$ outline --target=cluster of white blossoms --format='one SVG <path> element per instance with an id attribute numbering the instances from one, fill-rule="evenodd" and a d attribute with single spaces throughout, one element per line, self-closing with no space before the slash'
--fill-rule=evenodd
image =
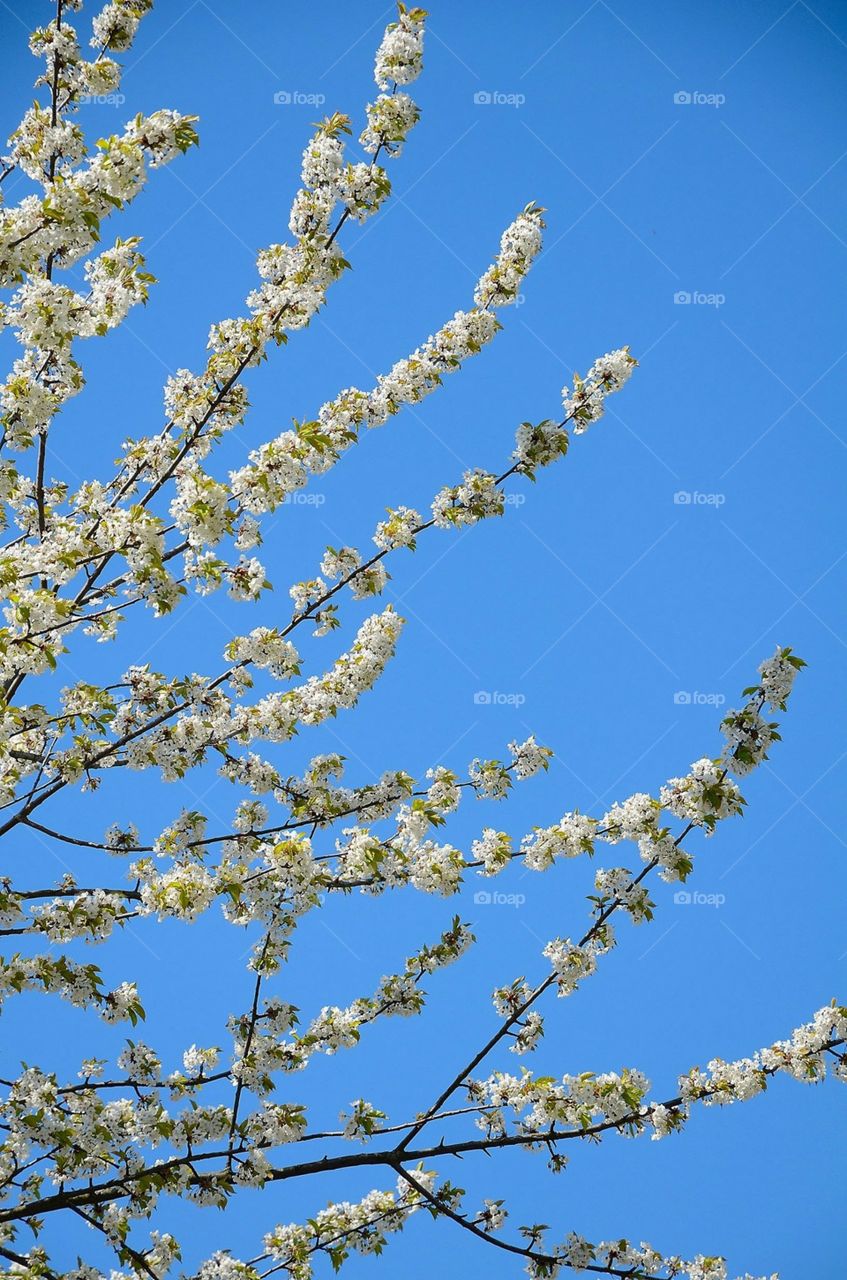
<path id="1" fill-rule="evenodd" d="M 727 760 L 731 762 L 732 771 L 738 776 L 742 777 L 751 772 L 768 756 L 769 747 L 780 738 L 775 722 L 768 722 L 761 715 L 755 706 L 748 706 L 740 711 L 729 713 L 722 723 L 727 742 Z"/>
<path id="2" fill-rule="evenodd" d="M 390 550 L 400 547 L 415 548 L 415 536 L 421 524 L 421 515 L 412 508 L 401 506 L 395 509 L 387 508 L 388 518 L 377 525 L 373 540 L 379 550 Z"/>
<path id="3" fill-rule="evenodd" d="M 26 956 L 18 954 L 8 958 L 0 957 L 0 1006 L 9 998 L 27 991 L 56 995 L 78 1008 L 95 1008 L 107 1023 L 129 1020 L 135 1023 L 143 1013 L 135 983 L 122 983 L 112 991 L 104 990 L 99 968 L 92 964 L 81 964 L 67 955 L 42 955 Z"/>
<path id="4" fill-rule="evenodd" d="M 759 667 L 760 683 L 745 692 L 756 696 L 738 711 L 731 711 L 724 720 L 722 726 L 727 742 L 724 759 L 727 769 L 739 776 L 745 776 L 768 757 L 768 750 L 780 736 L 775 722 L 767 721 L 761 715 L 762 706 L 784 709 L 798 671 L 806 664 L 789 649 L 778 647 L 773 657 Z"/>
<path id="5" fill-rule="evenodd" d="M 544 1034 L 544 1018 L 538 1010 L 530 1010 L 521 1016 L 516 1025 L 519 1028 L 511 1033 L 512 1041 L 509 1047 L 510 1051 L 518 1055 L 522 1055 L 534 1051 Z M 510 1006 L 510 1000 L 498 1000 L 495 992 L 494 1006 L 501 1017 L 512 1017 L 515 1012 L 515 1005 Z M 512 1001 L 515 999 L 515 985 L 520 988 L 521 1004 L 532 995 L 522 982 L 505 989 L 510 992 Z"/>
<path id="6" fill-rule="evenodd" d="M 778 647 L 774 655 L 759 666 L 760 682 L 758 687 L 765 705 L 775 709 L 785 710 L 788 698 L 797 674 L 806 665 L 804 661 L 795 655 L 789 647 Z M 754 688 L 745 692 L 755 692 Z"/>
<path id="7" fill-rule="evenodd" d="M 481 837 L 473 841 L 471 848 L 471 852 L 473 860 L 482 864 L 481 873 L 485 875 L 495 875 L 509 864 L 513 856 L 512 840 L 509 834 L 489 827 L 484 829 Z"/>
<path id="8" fill-rule="evenodd" d="M 526 1070 L 519 1077 L 498 1071 L 483 1081 L 469 1081 L 467 1087 L 468 1099 L 482 1109 L 476 1123 L 485 1132 L 498 1132 L 502 1135 L 513 1131 L 523 1135 L 554 1134 L 564 1129 L 583 1130 L 600 1125 L 631 1124 L 630 1117 L 638 1114 L 650 1083 L 641 1072 L 625 1068 L 621 1073 L 584 1073 L 578 1076 L 564 1076 L 559 1083 L 547 1077 L 536 1079 Z M 515 1123 L 509 1124 L 508 1113 Z"/>
<path id="9" fill-rule="evenodd" d="M 27 176 L 36 181 L 41 181 L 51 163 L 57 169 L 77 163 L 85 155 L 85 142 L 81 129 L 71 120 L 53 122 L 51 110 L 36 103 L 25 114 L 20 126 L 10 138 L 11 157 L 17 167 Z"/>
<path id="10" fill-rule="evenodd" d="M 615 902 L 621 906 L 635 923 L 651 919 L 654 905 L 650 899 L 648 890 L 645 886 L 634 881 L 630 870 L 624 866 L 613 868 L 599 868 L 595 874 L 594 887 L 603 905 Z"/>
<path id="11" fill-rule="evenodd" d="M 116 52 L 124 52 L 130 47 L 141 19 L 152 7 L 152 0 L 112 0 L 94 17 L 93 26 L 92 46 L 101 50 L 106 49 Z"/>
<path id="12" fill-rule="evenodd" d="M 499 760 L 488 760 L 474 759 L 471 764 L 469 772 L 470 780 L 476 794 L 487 799 L 499 800 L 505 798 L 512 785 L 508 767 Z"/>
<path id="13" fill-rule="evenodd" d="M 614 937 L 610 925 L 604 925 L 602 929 L 586 943 L 582 945 L 575 943 L 570 939 L 554 939 L 543 948 L 543 954 L 550 962 L 559 996 L 567 996 L 576 990 L 582 980 L 596 972 L 597 957 L 607 952 L 614 943 Z"/>
<path id="14" fill-rule="evenodd" d="M 461 485 L 444 487 L 432 502 L 432 514 L 436 526 L 441 528 L 468 527 L 485 518 L 502 515 L 505 508 L 505 496 L 502 489 L 498 487 L 495 475 L 479 469 L 465 472 Z"/>
<path id="15" fill-rule="evenodd" d="M 75 338 L 102 335 L 122 322 L 133 305 L 146 301 L 152 276 L 144 270 L 145 259 L 138 249 L 140 238 L 132 237 L 125 241 L 118 239 L 112 247 L 86 263 L 84 272 L 89 291 L 84 295 L 46 278 L 30 277 L 14 294 L 4 314 L 5 325 L 16 330 L 18 339 L 25 348 L 37 351 L 46 365 L 55 372 L 56 362 L 66 354 Z M 8 439 L 20 447 L 24 432 L 45 424 L 33 403 L 26 403 L 20 395 L 21 388 L 10 379 L 3 388 L 4 425 L 12 432 Z M 40 389 L 43 393 L 46 379 L 42 376 Z"/>
<path id="16" fill-rule="evenodd" d="M 268 671 L 275 679 L 283 680 L 300 673 L 300 655 L 292 642 L 281 635 L 279 630 L 260 626 L 246 635 L 237 637 L 229 643 L 225 651 L 225 657 L 241 666 L 249 665 Z"/>
<path id="17" fill-rule="evenodd" d="M 381 94 L 368 106 L 367 113 L 368 125 L 360 136 L 360 143 L 367 152 L 374 154 L 381 149 L 392 155 L 399 155 L 410 131 L 418 121 L 420 112 L 415 102 L 406 94 L 400 91 L 389 94 Z"/>
<path id="18" fill-rule="evenodd" d="M 33 931 L 42 933 L 53 942 L 68 942 L 80 938 L 90 941 L 102 941 L 111 934 L 116 923 L 124 919 L 128 909 L 128 898 L 136 896 L 130 891 L 110 892 L 106 890 L 77 891 L 71 878 L 65 876 L 63 883 L 66 896 L 32 908 Z"/>
<path id="19" fill-rule="evenodd" d="M 683 777 L 670 779 L 662 789 L 659 798 L 661 806 L 676 817 L 692 824 L 705 826 L 709 832 L 713 832 L 717 822 L 727 817 L 741 813 L 744 801 L 736 784 L 726 777 L 726 768 L 718 761 L 705 757 L 693 762 L 688 774 Z M 649 837 L 650 831 L 645 829 L 644 835 Z"/>
<path id="20" fill-rule="evenodd" d="M 382 1121 L 386 1120 L 386 1113 L 363 1099 L 358 1099 L 350 1104 L 351 1109 L 349 1113 L 343 1111 L 339 1113 L 339 1120 L 344 1126 L 343 1135 L 346 1139 L 367 1141 L 380 1130 Z"/>
<path id="21" fill-rule="evenodd" d="M 508 744 L 512 759 L 512 764 L 516 777 L 522 780 L 533 776 L 541 770 L 546 771 L 549 767 L 549 762 L 553 754 L 551 749 L 536 742 L 534 735 L 522 742 L 513 741 Z"/>
<path id="22" fill-rule="evenodd" d="M 376 55 L 375 68 L 375 79 L 378 86 L 384 90 L 391 84 L 406 85 L 418 77 L 422 69 L 425 10 L 414 7 L 408 10 L 402 2 L 398 7 L 398 21 L 388 25 Z"/>
<path id="23" fill-rule="evenodd" d="M 516 433 L 516 446 L 513 457 L 523 474 L 533 477 L 536 468 L 546 466 L 566 455 L 569 445 L 568 433 L 563 423 L 555 422 L 549 418 L 537 424 L 525 422 L 520 425 Z"/>
<path id="24" fill-rule="evenodd" d="M 556 858 L 567 858 L 586 854 L 591 855 L 594 851 L 594 840 L 599 823 L 597 819 L 575 811 L 564 815 L 557 823 L 545 828 L 536 828 L 522 839 L 521 847 L 524 863 L 531 870 L 542 871 L 551 866 Z"/>
<path id="25" fill-rule="evenodd" d="M 836 1046 L 847 1044 L 847 1010 L 834 1002 L 817 1012 L 811 1022 L 796 1029 L 789 1040 L 777 1042 L 749 1058 L 728 1062 L 717 1058 L 708 1062 L 706 1069 L 694 1068 L 679 1080 L 681 1098 L 687 1103 L 701 1101 L 706 1105 L 722 1105 L 751 1098 L 766 1090 L 769 1075 L 784 1073 L 803 1083 L 817 1083 L 825 1078 L 827 1071 L 826 1055 Z M 847 1056 L 835 1052 L 835 1076 L 847 1083 Z"/>
<path id="26" fill-rule="evenodd" d="M 572 389 L 568 384 L 563 389 L 563 403 L 567 421 L 572 421 L 574 434 L 581 434 L 593 423 L 601 418 L 605 410 L 604 401 L 606 396 L 620 389 L 628 380 L 637 362 L 630 354 L 627 346 L 596 359 L 584 379 L 575 373 Z"/>
<path id="27" fill-rule="evenodd" d="M 474 299 L 478 307 L 501 306 L 516 300 L 523 280 L 532 262 L 542 248 L 542 209 L 531 204 L 525 209 L 523 214 L 505 230 L 501 238 L 500 251 L 497 259 L 479 281 L 475 290 Z"/>

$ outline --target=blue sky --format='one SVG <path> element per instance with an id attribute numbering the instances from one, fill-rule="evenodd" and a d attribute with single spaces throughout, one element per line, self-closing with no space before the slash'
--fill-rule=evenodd
<path id="1" fill-rule="evenodd" d="M 352 266 L 311 328 L 250 375 L 251 416 L 220 453 L 222 469 L 348 385 L 365 386 L 464 305 L 511 217 L 531 199 L 548 208 L 546 246 L 494 345 L 421 406 L 371 435 L 313 488 L 318 502 L 285 507 L 269 525 L 264 556 L 277 593 L 255 609 L 197 600 L 174 622 L 140 618 L 133 643 L 71 651 L 61 678 L 117 672 L 141 655 L 168 671 L 214 670 L 231 631 L 288 618 L 287 583 L 313 574 L 326 543 L 365 544 L 386 504 L 423 507 L 468 465 L 501 469 L 519 421 L 557 415 L 562 384 L 606 350 L 629 342 L 641 365 L 606 417 L 496 521 L 457 537 L 433 531 L 412 555 L 394 557 L 389 595 L 409 620 L 395 663 L 356 713 L 300 739 L 280 757 L 292 771 L 318 750 L 342 750 L 357 784 L 392 766 L 418 774 L 439 761 L 461 770 L 531 732 L 557 752 L 549 774 L 520 787 L 505 810 L 469 806 L 450 831 L 457 844 L 493 823 L 518 835 L 575 807 L 597 812 L 635 790 L 651 790 L 718 746 L 719 698 L 732 702 L 779 642 L 808 660 L 773 758 L 747 782 L 748 813 L 699 846 L 694 887 L 721 905 L 681 905 L 660 885 L 653 925 L 620 928 L 620 946 L 573 999 L 549 1004 L 546 1039 L 531 1065 L 551 1073 L 642 1067 L 665 1096 L 680 1072 L 715 1055 L 738 1057 L 785 1034 L 833 996 L 847 1000 L 843 794 L 845 369 L 847 17 L 838 3 L 493 3 L 433 4 L 423 76 L 414 88 L 423 119 L 391 173 L 395 195 L 381 215 L 343 240 Z M 89 388 L 64 411 L 55 433 L 55 474 L 103 473 L 122 439 L 157 427 L 166 374 L 201 365 L 209 323 L 240 311 L 259 247 L 282 239 L 310 122 L 333 109 L 350 113 L 358 134 L 386 9 L 379 3 L 240 6 L 160 3 L 127 60 L 123 106 L 89 109 L 92 136 L 117 129 L 131 113 L 169 106 L 200 115 L 201 148 L 157 175 L 113 233 L 141 233 L 158 286 L 118 333 L 82 349 Z M 836 1276 L 847 1096 L 835 1083 L 811 1090 L 784 1080 L 753 1103 L 694 1116 L 683 1137 L 581 1148 L 558 1180 L 532 1155 L 467 1162 L 447 1172 L 476 1196 L 507 1196 L 516 1223 L 541 1220 L 594 1238 L 629 1235 L 671 1253 L 723 1252 L 732 1273 Z M 425 1106 L 493 1028 L 489 990 L 519 974 L 542 974 L 544 941 L 582 932 L 594 868 L 568 863 L 541 879 L 515 868 L 496 887 L 526 898 L 520 907 L 475 904 L 470 882 L 457 907 L 480 939 L 463 964 L 432 980 L 426 1017 L 383 1026 L 347 1057 L 323 1060 L 284 1085 L 325 1121 L 357 1095 L 372 1099 L 398 1120 Z M 221 1042 L 223 1017 L 248 1004 L 247 939 L 212 918 L 195 927 L 133 926 L 97 957 L 111 979 L 138 977 L 150 1014 L 144 1037 L 175 1056 L 189 1043 Z M 445 928 L 456 904 L 409 895 L 337 902 L 304 923 L 282 992 L 307 1012 L 366 993 L 401 957 Z M 228 1215 L 173 1208 L 189 1266 L 217 1246 L 250 1255 L 264 1230 L 374 1185 L 361 1175 L 252 1196 Z M 119 815 L 151 834 L 187 803 L 229 814 L 232 792 L 211 774 L 165 790 L 148 777 L 122 778 L 51 809 L 74 831 L 98 832 Z M 19 1055 L 26 1024 L 27 1057 L 74 1073 L 82 1056 L 120 1043 L 120 1031 L 33 998 L 5 1014 L 2 1073 Z M 384 1262 L 351 1261 L 349 1275 L 514 1274 L 520 1269 L 451 1226 L 426 1219 L 393 1241 Z M 0 9 L 5 69 L 0 98 L 7 134 L 32 96 L 26 33 L 48 10 L 32 1 Z M 56 854 L 22 837 L 12 856 L 54 876 Z M 351 605 L 341 637 L 314 644 L 315 669 L 326 663 L 367 610 Z M 85 854 L 71 862 L 79 881 L 103 870 Z M 279 95 L 324 95 L 324 106 L 274 102 Z M 482 706 L 479 691 L 510 695 Z"/>

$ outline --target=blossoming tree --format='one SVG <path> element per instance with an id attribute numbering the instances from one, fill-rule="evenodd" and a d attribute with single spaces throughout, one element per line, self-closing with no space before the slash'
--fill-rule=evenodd
<path id="1" fill-rule="evenodd" d="M 263 249 L 244 313 L 211 326 L 206 367 L 167 380 L 164 425 L 124 444 L 113 473 L 72 488 L 51 478 L 50 429 L 64 404 L 83 389 L 78 340 L 104 336 L 146 299 L 151 282 L 137 236 L 106 243 L 109 215 L 130 205 L 149 175 L 196 144 L 195 118 L 165 109 L 137 117 L 91 152 L 77 118 L 82 98 L 118 89 L 120 63 L 151 0 L 114 0 L 95 16 L 88 55 L 69 19 L 81 0 L 58 0 L 53 20 L 32 35 L 43 94 L 12 135 L 0 179 L 18 170 L 39 189 L 0 213 L 0 274 L 10 296 L 0 315 L 22 349 L 2 387 L 2 496 L 8 533 L 2 552 L 0 831 L 9 841 L 26 829 L 65 849 L 95 851 L 103 866 L 101 885 L 32 883 L 10 850 L 0 888 L 0 929 L 10 946 L 0 965 L 0 1001 L 32 991 L 134 1029 L 145 1017 L 143 972 L 110 990 L 83 953 L 137 917 L 190 923 L 214 909 L 251 937 L 249 990 L 220 1033 L 225 1049 L 187 1045 L 180 1062 L 162 1062 L 155 1046 L 131 1038 L 115 1060 L 86 1059 L 70 1080 L 20 1046 L 5 1044 L 0 1119 L 0 1250 L 6 1275 L 96 1280 L 116 1261 L 121 1275 L 160 1278 L 179 1265 L 180 1243 L 167 1227 L 175 1197 L 226 1209 L 243 1190 L 367 1167 L 378 1186 L 360 1200 L 327 1203 L 304 1222 L 269 1223 L 251 1256 L 235 1256 L 223 1215 L 198 1274 L 204 1280 L 256 1280 L 280 1272 L 304 1280 L 325 1264 L 339 1268 L 352 1252 L 375 1253 L 420 1210 L 508 1255 L 538 1278 L 567 1269 L 617 1276 L 718 1280 L 727 1273 L 721 1257 L 678 1258 L 623 1239 L 592 1243 L 566 1225 L 511 1224 L 503 1200 L 474 1204 L 448 1177 L 452 1159 L 527 1147 L 562 1171 L 569 1147 L 617 1132 L 661 1138 L 683 1128 L 692 1107 L 729 1104 L 759 1095 L 776 1073 L 819 1082 L 829 1061 L 844 1079 L 847 1008 L 825 1007 L 788 1037 L 733 1063 L 716 1059 L 683 1075 L 673 1097 L 655 1097 L 637 1067 L 553 1078 L 510 1069 L 507 1055 L 530 1056 L 544 1032 L 544 997 L 572 995 L 616 944 L 617 920 L 652 920 L 651 881 L 686 882 L 694 867 L 685 839 L 698 828 L 710 836 L 745 804 L 737 783 L 767 757 L 801 662 L 787 647 L 766 658 L 740 706 L 722 721 L 723 748 L 650 794 L 636 793 L 602 814 L 571 812 L 514 842 L 506 831 L 489 825 L 463 850 L 441 833 L 463 799 L 505 801 L 514 785 L 546 768 L 552 751 L 530 739 L 510 743 L 506 760 L 473 760 L 463 777 L 439 765 L 420 780 L 398 768 L 357 787 L 343 784 L 341 757 L 317 755 L 300 777 L 286 773 L 284 746 L 296 732 L 352 709 L 392 661 L 404 621 L 390 606 L 371 613 L 348 648 L 321 663 L 300 638 L 332 636 L 346 600 L 380 596 L 390 563 L 436 531 L 466 527 L 502 514 L 507 490 L 560 460 L 629 379 L 636 363 L 626 347 L 604 354 L 566 389 L 555 417 L 518 426 L 514 451 L 495 472 L 476 468 L 435 494 L 429 511 L 390 508 L 367 551 L 328 547 L 315 578 L 292 585 L 290 620 L 236 636 L 211 674 L 171 673 L 140 664 L 68 686 L 61 662 L 72 634 L 108 642 L 144 609 L 163 619 L 194 590 L 256 602 L 269 587 L 259 556 L 263 518 L 408 404 L 418 403 L 492 340 L 542 244 L 543 209 L 529 203 L 506 230 L 472 302 L 367 389 L 345 388 L 309 419 L 256 446 L 229 475 L 216 466 L 216 445 L 248 412 L 243 375 L 310 321 L 345 268 L 344 225 L 370 218 L 390 196 L 389 174 L 420 114 L 407 88 L 421 73 L 425 12 L 400 6 L 375 55 L 376 98 L 367 106 L 360 161 L 348 159 L 349 118 L 331 114 L 307 143 L 286 242 Z M 562 858 L 589 858 L 621 842 L 635 846 L 641 864 L 598 867 L 586 922 L 546 945 L 533 973 L 493 991 L 492 1032 L 467 1061 L 457 1061 L 436 1097 L 409 1096 L 407 1115 L 388 1118 L 377 1101 L 356 1100 L 330 1129 L 290 1100 L 289 1079 L 319 1055 L 348 1054 L 378 1019 L 423 1013 L 427 979 L 460 958 L 475 940 L 459 916 L 347 1007 L 328 1006 L 304 1019 L 286 998 L 285 965 L 301 919 L 338 895 L 453 895 L 469 876 L 494 877 L 515 860 L 541 874 Z M 177 782 L 214 760 L 237 798 L 224 826 L 192 808 L 145 836 L 124 820 L 103 831 L 68 827 L 50 816 L 60 794 L 108 787 L 110 769 L 144 770 Z M 68 1249 L 64 1226 L 82 1221 L 91 1229 L 92 1257 Z M 84 260 L 84 286 L 62 282 Z M 349 1103 L 340 1077 L 333 1112 Z"/>

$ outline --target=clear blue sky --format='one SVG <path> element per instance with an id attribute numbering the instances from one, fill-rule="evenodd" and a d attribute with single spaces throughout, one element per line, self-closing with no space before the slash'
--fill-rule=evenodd
<path id="1" fill-rule="evenodd" d="M 251 377 L 249 423 L 220 455 L 227 465 L 349 384 L 367 386 L 469 300 L 507 222 L 531 199 L 549 209 L 546 247 L 495 344 L 423 405 L 368 438 L 314 488 L 323 504 L 283 508 L 266 538 L 267 565 L 279 594 L 255 610 L 197 601 L 174 624 L 143 619 L 135 648 L 74 648 L 62 677 L 118 671 L 140 653 L 170 671 L 213 670 L 232 630 L 288 617 L 287 583 L 313 574 L 325 543 L 365 543 L 385 504 L 422 506 L 468 464 L 499 469 L 519 421 L 557 415 L 561 384 L 607 349 L 629 343 L 642 364 L 603 420 L 504 517 L 456 538 L 435 532 L 393 563 L 390 593 L 409 621 L 396 662 L 356 714 L 300 738 L 283 758 L 292 770 L 318 750 L 343 750 L 355 783 L 395 766 L 419 773 L 440 760 L 459 769 L 532 731 L 558 755 L 548 775 L 519 789 L 507 810 L 470 806 L 451 831 L 457 843 L 491 822 L 519 834 L 576 806 L 596 812 L 635 790 L 652 790 L 719 746 L 715 706 L 674 701 L 680 690 L 734 699 L 777 643 L 792 645 L 810 664 L 796 686 L 781 746 L 745 787 L 749 811 L 700 848 L 693 888 L 725 898 L 719 907 L 677 905 L 664 885 L 652 926 L 620 928 L 620 946 L 573 999 L 550 1003 L 546 1040 L 531 1065 L 549 1073 L 639 1065 L 665 1096 L 681 1071 L 714 1055 L 739 1056 L 784 1035 L 834 995 L 847 1000 L 843 791 L 845 370 L 847 13 L 833 0 L 755 3 L 505 3 L 433 4 L 423 77 L 414 88 L 424 116 L 392 174 L 395 196 L 376 221 L 344 230 L 352 269 L 315 323 Z M 200 367 L 209 323 L 237 312 L 254 281 L 255 251 L 286 236 L 287 211 L 311 120 L 336 109 L 362 120 L 376 42 L 390 11 L 381 4 L 159 3 L 127 61 L 126 104 L 89 112 L 93 133 L 116 130 L 131 113 L 169 106 L 200 115 L 201 148 L 158 175 L 113 233 L 142 233 L 158 287 L 121 331 L 83 350 L 89 387 L 60 417 L 54 470 L 103 471 L 122 437 L 157 427 L 167 372 Z M 509 1198 L 514 1222 L 540 1220 L 593 1237 L 629 1235 L 671 1253 L 724 1252 L 733 1274 L 781 1272 L 785 1280 L 840 1276 L 846 1095 L 836 1083 L 812 1090 L 784 1080 L 752 1104 L 696 1114 L 683 1137 L 581 1148 L 558 1180 L 532 1155 L 466 1162 L 448 1173 L 474 1194 Z M 345 1058 L 326 1059 L 285 1082 L 287 1099 L 308 1102 L 321 1123 L 355 1096 L 367 1096 L 399 1120 L 425 1105 L 493 1027 L 489 990 L 519 973 L 542 974 L 541 947 L 550 936 L 581 933 L 594 868 L 570 863 L 541 879 L 515 870 L 496 887 L 527 897 L 521 908 L 474 905 L 472 882 L 458 905 L 480 940 L 461 966 L 433 979 L 426 1018 L 385 1024 Z M 186 1044 L 220 1042 L 225 1013 L 248 1005 L 247 941 L 213 918 L 194 928 L 135 925 L 99 955 L 111 980 L 138 976 L 151 1015 L 143 1036 L 176 1055 Z M 307 1011 L 363 995 L 403 954 L 439 933 L 456 905 L 408 895 L 336 902 L 303 925 L 284 992 Z M 374 1185 L 360 1176 L 251 1195 L 230 1214 L 180 1209 L 161 1224 L 184 1236 L 188 1266 L 218 1246 L 250 1257 L 263 1231 Z M 151 778 L 122 778 L 63 806 L 67 826 L 100 832 L 113 817 L 133 818 L 147 835 L 196 798 L 225 816 L 233 805 L 228 787 L 211 776 L 165 791 Z M 351 1261 L 349 1275 L 511 1275 L 520 1269 L 448 1224 L 420 1220 L 392 1243 L 384 1262 Z M 5 1014 L 4 1074 L 28 1020 L 27 1056 L 73 1073 L 83 1055 L 122 1039 L 87 1016 L 32 999 Z M 0 9 L 5 68 L 0 98 L 7 133 L 31 98 L 26 32 L 49 8 L 31 1 Z M 35 875 L 57 872 L 51 853 L 20 840 Z M 326 95 L 325 107 L 274 104 L 279 91 Z M 521 706 L 475 704 L 477 690 L 520 695 Z M 72 859 L 79 880 L 103 872 L 95 856 Z M 522 96 L 519 106 L 477 103 L 478 93 Z M 367 607 L 348 606 L 339 648 Z M 316 665 L 335 652 L 333 638 L 314 647 Z M 680 491 L 720 500 L 674 503 Z M 679 291 L 713 300 L 676 304 Z M 677 103 L 679 93 L 723 99 Z M 634 851 L 608 850 L 608 866 Z"/>

